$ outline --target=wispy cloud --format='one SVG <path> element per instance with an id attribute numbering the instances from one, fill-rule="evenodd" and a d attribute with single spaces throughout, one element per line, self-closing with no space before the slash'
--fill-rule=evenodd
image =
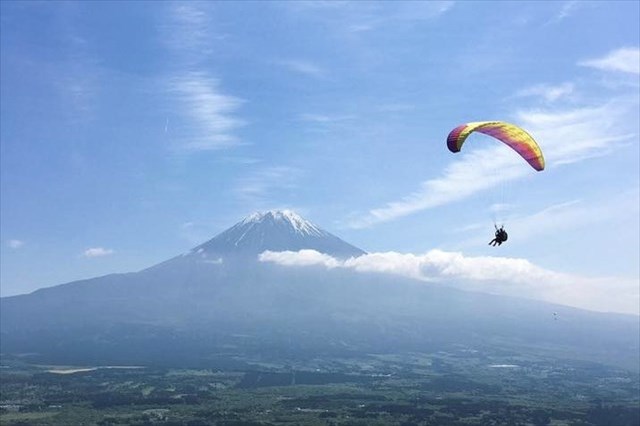
<path id="1" fill-rule="evenodd" d="M 600 311 L 639 314 L 640 304 L 640 287 L 637 279 L 613 277 L 590 278 L 558 272 L 542 268 L 525 259 L 501 257 L 470 257 L 458 252 L 448 252 L 440 250 L 433 250 L 421 255 L 392 252 L 369 254 L 346 260 L 342 260 L 311 250 L 302 250 L 297 252 L 274 252 L 266 251 L 259 256 L 260 261 L 269 262 L 291 267 L 297 266 L 301 267 L 314 265 L 329 268 L 344 268 L 366 273 L 380 273 L 398 275 L 423 281 L 432 285 L 443 285 L 487 293 L 529 298 L 581 308 Z"/>
<path id="2" fill-rule="evenodd" d="M 373 209 L 361 216 L 351 220 L 350 227 L 357 229 L 392 220 L 421 211 L 464 199 L 478 192 L 495 186 L 501 182 L 515 179 L 526 175 L 532 171 L 518 163 L 522 159 L 517 159 L 501 147 L 494 147 L 476 151 L 472 154 L 462 155 L 461 160 L 446 167 L 442 176 L 428 180 L 422 183 L 420 189 L 396 201 L 392 201 L 381 207 Z M 493 172 L 501 169 L 500 173 Z"/>
<path id="3" fill-rule="evenodd" d="M 546 235 L 555 236 L 571 230 L 594 225 L 611 227 L 611 223 L 618 219 L 637 216 L 639 214 L 640 198 L 637 188 L 617 193 L 604 199 L 592 199 L 588 200 L 578 199 L 571 200 L 544 207 L 540 210 L 527 215 L 511 214 L 503 217 L 508 221 L 510 232 L 517 236 L 517 241 L 512 244 L 524 243 L 532 239 L 538 239 Z M 486 223 L 475 223 L 456 230 L 457 233 L 473 234 L 472 237 L 456 245 L 456 247 L 477 247 L 486 244 Z"/>
<path id="4" fill-rule="evenodd" d="M 102 257 L 110 255 L 114 253 L 114 250 L 100 247 L 93 247 L 95 248 L 90 248 L 86 249 L 83 253 L 83 256 L 89 258 Z"/>
<path id="5" fill-rule="evenodd" d="M 579 6 L 579 2 L 576 0 L 572 0 L 574 1 L 568 1 L 563 3 L 560 11 L 557 17 L 558 20 L 562 20 L 566 18 L 571 15 L 572 11 L 573 11 Z"/>
<path id="6" fill-rule="evenodd" d="M 25 245 L 24 241 L 16 239 L 12 239 L 8 241 L 7 242 L 7 246 L 12 249 L 18 249 L 24 246 Z"/>
<path id="7" fill-rule="evenodd" d="M 563 110 L 542 110 L 536 109 L 519 111 L 516 115 L 516 121 L 535 135 L 543 148 L 548 167 L 550 167 L 579 162 L 589 158 L 606 155 L 612 152 L 618 143 L 631 140 L 635 135 L 624 122 L 630 109 L 637 109 L 637 103 L 631 104 L 624 99 L 614 99 L 609 102 L 593 107 L 586 107 Z"/>
<path id="8" fill-rule="evenodd" d="M 405 26 L 436 19 L 446 13 L 455 5 L 454 1 L 404 2 L 369 2 L 313 1 L 303 2 L 297 1 L 284 3 L 289 10 L 312 19 L 326 21 L 328 27 L 345 34 L 350 34 L 366 33 L 390 26 Z"/>
<path id="9" fill-rule="evenodd" d="M 265 203 L 273 203 L 273 199 L 276 198 L 278 193 L 284 191 L 290 191 L 298 187 L 299 178 L 303 175 L 303 171 L 297 168 L 288 166 L 272 166 L 256 170 L 238 180 L 234 188 L 235 194 L 243 200 L 260 206 Z"/>
<path id="10" fill-rule="evenodd" d="M 406 2 L 400 3 L 396 5 L 397 8 L 395 12 L 392 11 L 389 16 L 389 19 L 397 21 L 426 21 L 438 18 L 448 12 L 454 7 L 455 3 L 454 1 L 433 1 L 429 2 L 417 2 L 419 3 Z"/>
<path id="11" fill-rule="evenodd" d="M 79 20 L 80 12 L 77 4 L 71 3 L 63 3 L 58 7 L 60 24 L 59 32 L 55 37 L 60 37 L 61 45 L 60 54 L 57 61 L 51 62 L 54 66 L 54 84 L 62 98 L 62 104 L 66 105 L 62 109 L 67 114 L 69 121 L 76 123 L 82 122 L 92 119 L 97 106 L 102 87 L 101 83 L 105 76 L 105 70 L 100 66 L 101 60 L 95 53 L 95 48 L 86 37 Z"/>
<path id="12" fill-rule="evenodd" d="M 511 215 L 501 216 L 509 222 L 509 230 L 518 235 L 518 241 L 523 242 L 530 238 L 538 238 L 543 235 L 563 230 L 574 228 L 597 221 L 610 219 L 610 215 L 604 215 L 602 209 L 598 212 L 589 210 L 581 200 L 571 200 L 546 207 L 529 215 L 523 216 Z M 486 240 L 486 223 L 475 223 L 456 230 L 456 232 L 473 232 L 477 235 L 459 245 L 463 246 L 476 247 L 483 245 Z"/>
<path id="13" fill-rule="evenodd" d="M 219 158 L 219 161 L 243 165 L 254 165 L 262 162 L 263 160 L 259 158 L 247 156 L 224 156 Z"/>
<path id="14" fill-rule="evenodd" d="M 211 28 L 215 28 L 212 10 L 214 3 L 204 2 L 170 2 L 166 4 L 164 19 L 160 24 L 162 42 L 183 62 L 191 64 L 201 62 L 213 52 L 215 47 L 215 42 L 219 42 L 228 38 L 228 34 L 222 33 L 214 33 Z"/>
<path id="15" fill-rule="evenodd" d="M 516 111 L 514 123 L 518 123 L 536 138 L 544 152 L 547 168 L 579 162 L 594 157 L 607 155 L 612 152 L 616 145 L 632 139 L 636 135 L 623 123 L 630 110 L 637 109 L 637 103 L 630 103 L 625 99 L 613 99 L 607 103 L 593 107 L 578 107 L 564 110 L 552 109 L 537 109 Z M 448 165 L 440 176 L 423 182 L 419 189 L 408 195 L 362 214 L 353 216 L 348 225 L 353 228 L 365 228 L 376 224 L 393 220 L 424 210 L 459 201 L 479 192 L 492 188 L 503 182 L 514 181 L 535 172 L 521 164 L 523 160 L 499 143 L 488 147 L 475 149 L 467 146 L 468 151 L 457 154 L 459 160 Z"/>
<path id="16" fill-rule="evenodd" d="M 640 202 L 638 188 L 627 190 L 623 190 L 604 199 L 590 200 L 572 200 L 548 207 L 531 215 L 513 218 L 512 223 L 518 234 L 518 239 L 538 238 L 542 235 L 554 233 L 596 224 L 604 224 L 610 227 L 615 218 L 623 218 L 628 216 L 637 218 Z"/>
<path id="17" fill-rule="evenodd" d="M 313 123 L 320 124 L 325 124 L 341 122 L 355 119 L 357 117 L 353 115 L 334 115 L 318 114 L 306 113 L 299 116 L 300 120 Z"/>
<path id="18" fill-rule="evenodd" d="M 247 123 L 238 116 L 238 111 L 244 100 L 224 92 L 221 81 L 207 68 L 205 71 L 204 64 L 216 48 L 216 44 L 228 37 L 224 34 L 214 33 L 214 12 L 215 4 L 206 2 L 168 2 L 165 8 L 159 26 L 161 40 L 166 47 L 171 61 L 171 70 L 159 83 L 169 97 L 169 112 L 173 114 L 171 125 L 165 124 L 165 132 L 174 143 L 174 148 L 181 151 L 202 151 L 223 149 L 240 145 L 241 141 L 236 131 Z"/>
<path id="19" fill-rule="evenodd" d="M 573 83 L 564 83 L 560 85 L 549 85 L 543 84 L 537 85 L 520 90 L 516 94 L 517 97 L 540 97 L 549 102 L 553 102 L 559 99 L 571 96 L 574 92 L 575 87 Z"/>
<path id="20" fill-rule="evenodd" d="M 178 233 L 181 238 L 187 241 L 192 245 L 201 244 L 208 239 L 211 238 L 212 229 L 216 228 L 210 223 L 203 223 L 191 221 L 180 224 L 178 229 Z"/>
<path id="21" fill-rule="evenodd" d="M 636 47 L 628 47 L 615 50 L 602 57 L 588 60 L 579 63 L 582 66 L 590 67 L 606 71 L 611 71 L 635 74 L 640 74 L 640 48 Z"/>
<path id="22" fill-rule="evenodd" d="M 289 60 L 285 60 L 277 61 L 277 65 L 278 64 L 288 69 L 293 72 L 307 76 L 315 78 L 324 78 L 327 73 L 325 69 L 309 61 L 293 59 Z"/>
<path id="23" fill-rule="evenodd" d="M 244 100 L 223 93 L 219 86 L 219 81 L 204 72 L 189 72 L 182 75 L 168 79 L 167 86 L 181 107 L 184 117 L 187 122 L 185 126 L 179 127 L 174 126 L 172 130 L 173 136 L 179 141 L 178 148 L 196 151 L 221 149 L 239 145 L 241 142 L 235 132 L 246 123 L 241 119 L 236 117 L 236 113 Z"/>
<path id="24" fill-rule="evenodd" d="M 414 110 L 416 109 L 416 106 L 412 104 L 402 103 L 389 103 L 385 104 L 380 104 L 377 108 L 379 111 L 392 113 L 399 112 L 404 112 Z"/>
<path id="25" fill-rule="evenodd" d="M 546 24 L 555 24 L 560 22 L 571 16 L 581 5 L 579 1 L 575 0 L 561 2 L 560 9 Z"/>
<path id="26" fill-rule="evenodd" d="M 299 127 L 305 131 L 313 133 L 326 134 L 337 132 L 349 129 L 352 125 L 357 123 L 358 116 L 349 113 L 341 114 L 311 113 L 302 113 L 297 118 L 303 125 Z"/>

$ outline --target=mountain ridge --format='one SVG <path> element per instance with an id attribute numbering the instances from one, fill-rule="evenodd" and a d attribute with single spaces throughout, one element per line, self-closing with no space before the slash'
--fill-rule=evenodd
<path id="1" fill-rule="evenodd" d="M 275 251 L 313 249 L 323 253 L 338 257 L 355 257 L 366 253 L 365 251 L 346 242 L 309 221 L 290 210 L 272 210 L 265 212 L 255 212 L 208 241 L 192 249 L 190 253 L 199 253 L 227 255 L 237 253 L 256 255 L 268 250 Z"/>
<path id="2" fill-rule="evenodd" d="M 259 261 L 258 254 L 263 251 L 313 249 L 335 256 L 339 253 L 352 256 L 364 252 L 298 217 L 287 213 L 268 212 L 249 216 L 210 240 L 181 255 L 141 271 L 93 278 L 38 290 L 30 294 L 0 299 L 0 332 L 3 353 L 35 353 L 39 362 L 89 363 L 93 362 L 178 363 L 202 366 L 211 365 L 211 353 L 237 360 L 249 354 L 296 357 L 307 357 L 330 353 L 342 356 L 357 353 L 430 350 L 452 345 L 475 346 L 496 345 L 504 350 L 514 351 L 536 340 L 548 346 L 539 350 L 559 355 L 567 350 L 587 356 L 599 362 L 617 362 L 637 369 L 633 355 L 638 352 L 640 331 L 637 318 L 591 312 L 524 299 L 517 299 L 434 286 L 420 281 L 390 275 L 314 267 L 290 267 Z M 554 322 L 552 312 L 557 312 L 561 320 Z M 237 335 L 253 336 L 239 341 Z"/>

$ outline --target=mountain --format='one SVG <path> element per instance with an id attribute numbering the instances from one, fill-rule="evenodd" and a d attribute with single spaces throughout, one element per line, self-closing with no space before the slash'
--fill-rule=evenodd
<path id="1" fill-rule="evenodd" d="M 365 253 L 287 210 L 253 214 L 209 241 L 167 261 L 135 273 L 116 274 L 40 289 L 30 294 L 0 299 L 0 340 L 3 354 L 28 353 L 37 362 L 80 364 L 158 364 L 208 367 L 239 364 L 250 359 L 286 359 L 406 351 L 435 351 L 450 347 L 485 348 L 516 353 L 533 350 L 553 356 L 571 356 L 637 369 L 640 328 L 637 317 L 592 312 L 535 301 L 461 291 L 388 275 L 315 267 L 292 267 L 260 262 L 257 256 L 264 251 L 312 249 L 338 257 L 356 256 Z M 562 321 L 552 320 L 554 311 Z"/>
<path id="2" fill-rule="evenodd" d="M 254 213 L 232 227 L 192 250 L 197 253 L 201 253 L 211 256 L 223 256 L 233 254 L 258 255 L 266 250 L 277 251 L 297 251 L 303 249 L 311 249 L 337 257 L 353 257 L 365 254 L 364 251 L 345 242 L 289 210 L 269 211 L 265 213 Z"/>

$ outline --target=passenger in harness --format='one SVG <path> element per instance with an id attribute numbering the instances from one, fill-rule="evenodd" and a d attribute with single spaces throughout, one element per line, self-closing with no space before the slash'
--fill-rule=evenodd
<path id="1" fill-rule="evenodd" d="M 495 238 L 489 242 L 489 245 L 495 246 L 497 245 L 499 246 L 508 239 L 508 234 L 507 234 L 502 225 L 499 229 L 496 224 L 495 226 L 494 224 L 495 229 L 496 227 Z"/>

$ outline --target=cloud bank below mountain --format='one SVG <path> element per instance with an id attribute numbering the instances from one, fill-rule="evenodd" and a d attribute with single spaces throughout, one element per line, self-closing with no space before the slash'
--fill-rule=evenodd
<path id="1" fill-rule="evenodd" d="M 533 299 L 595 311 L 624 313 L 638 315 L 640 310 L 640 294 L 638 281 L 630 278 L 606 277 L 587 277 L 548 270 L 536 265 L 525 259 L 487 256 L 466 256 L 458 252 L 448 252 L 435 249 L 423 254 L 400 253 L 394 252 L 372 253 L 345 260 L 341 260 L 314 250 L 286 251 L 279 252 L 265 251 L 259 255 L 259 260 L 289 267 L 323 266 L 329 269 L 344 268 L 364 273 L 383 273 L 418 279 L 430 285 L 444 285 L 465 290 Z"/>

